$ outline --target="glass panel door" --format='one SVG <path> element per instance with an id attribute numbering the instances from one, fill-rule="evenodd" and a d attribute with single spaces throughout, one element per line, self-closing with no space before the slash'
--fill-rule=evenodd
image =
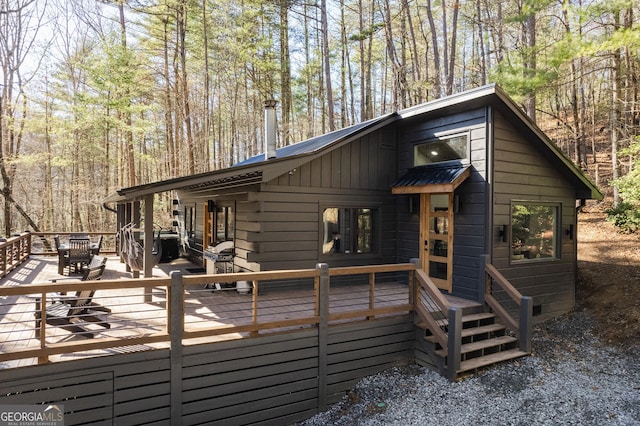
<path id="1" fill-rule="evenodd" d="M 453 193 L 441 193 L 439 194 L 421 194 L 421 251 L 422 267 L 435 284 L 441 289 L 451 291 L 452 287 L 453 210 L 452 205 Z"/>

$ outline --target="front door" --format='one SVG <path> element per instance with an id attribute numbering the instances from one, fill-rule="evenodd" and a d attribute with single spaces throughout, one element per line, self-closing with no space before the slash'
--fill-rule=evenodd
<path id="1" fill-rule="evenodd" d="M 440 289 L 451 292 L 452 288 L 453 230 L 453 193 L 422 193 L 420 203 L 420 226 L 421 262 L 422 268 Z"/>

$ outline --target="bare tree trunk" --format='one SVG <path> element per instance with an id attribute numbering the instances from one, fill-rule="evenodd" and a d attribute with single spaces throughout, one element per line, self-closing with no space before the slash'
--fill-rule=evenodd
<path id="1" fill-rule="evenodd" d="M 427 6 L 427 13 L 432 41 L 433 58 L 434 78 L 433 90 L 435 98 L 440 98 L 442 95 L 441 64 L 438 35 L 432 10 L 431 0 L 426 0 Z"/>
<path id="2" fill-rule="evenodd" d="M 186 0 L 179 0 L 177 7 L 177 37 L 178 41 L 177 52 L 179 58 L 180 74 L 181 101 L 183 113 L 183 119 L 186 142 L 187 166 L 186 174 L 195 174 L 195 158 L 194 151 L 195 149 L 193 137 L 190 106 L 189 95 L 188 77 L 186 65 L 186 40 L 187 10 Z"/>
<path id="3" fill-rule="evenodd" d="M 204 67 L 204 85 L 203 108 L 203 132 L 202 151 L 204 156 L 203 163 L 203 171 L 209 171 L 211 168 L 210 149 L 211 135 L 211 123 L 210 100 L 210 82 L 209 59 L 208 25 L 207 13 L 206 8 L 207 2 L 203 0 L 202 7 L 203 45 Z"/>
<path id="4" fill-rule="evenodd" d="M 173 115 L 172 113 L 173 107 L 171 92 L 171 78 L 169 70 L 169 61 L 168 22 L 168 18 L 164 16 L 163 21 L 163 74 L 165 87 L 164 88 L 165 105 L 164 108 L 165 132 L 165 141 L 168 152 L 168 169 L 170 177 L 176 177 L 178 173 L 176 149 L 174 134 Z"/>
<path id="5" fill-rule="evenodd" d="M 125 136 L 128 177 L 128 184 L 134 187 L 137 183 L 135 163 L 134 146 L 132 124 L 132 116 L 130 108 L 130 99 L 127 99 L 127 110 L 124 112 L 125 116 L 125 126 L 126 124 Z M 127 50 L 126 26 L 124 12 L 124 2 L 118 2 L 121 36 L 121 45 L 124 52 L 128 51 Z M 128 86 L 126 89 L 126 94 L 128 97 L 129 91 Z"/>
<path id="6" fill-rule="evenodd" d="M 280 62 L 281 96 L 281 109 L 282 141 L 284 146 L 288 145 L 292 142 L 291 137 L 292 98 L 291 79 L 291 71 L 289 45 L 289 21 L 288 16 L 290 4 L 290 0 L 281 0 L 280 9 L 280 54 L 281 58 Z"/>
<path id="7" fill-rule="evenodd" d="M 611 91 L 610 132 L 611 154 L 613 181 L 613 201 L 616 206 L 620 203 L 619 191 L 618 186 L 615 182 L 619 177 L 618 152 L 620 117 L 619 104 L 620 100 L 619 87 L 619 82 L 621 67 L 621 56 L 620 49 L 616 49 L 613 55 L 613 59 L 611 78 Z M 619 17 L 616 13 L 616 29 L 619 24 Z"/>
<path id="8" fill-rule="evenodd" d="M 322 46 L 324 70 L 324 77 L 326 90 L 327 118 L 329 129 L 329 131 L 335 131 L 335 125 L 334 100 L 333 96 L 330 61 L 329 40 L 329 33 L 327 11 L 326 0 L 321 0 L 321 9 L 320 7 L 321 18 Z"/>
<path id="9" fill-rule="evenodd" d="M 536 15 L 532 11 L 528 16 L 524 25 L 523 32 L 524 44 L 527 50 L 524 53 L 524 62 L 526 77 L 535 77 L 537 64 L 536 53 Z M 525 109 L 527 114 L 533 122 L 536 122 L 536 92 L 532 92 L 527 94 L 524 104 Z"/>

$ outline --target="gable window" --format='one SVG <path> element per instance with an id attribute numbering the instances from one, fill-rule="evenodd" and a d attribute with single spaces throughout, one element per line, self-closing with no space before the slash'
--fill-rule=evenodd
<path id="1" fill-rule="evenodd" d="M 553 259 L 559 257 L 559 217 L 561 209 L 560 204 L 550 203 L 522 202 L 512 202 L 511 211 L 511 261 L 521 261 L 541 259 Z"/>
<path id="2" fill-rule="evenodd" d="M 227 241 L 233 241 L 235 232 L 235 216 L 233 207 L 229 206 L 220 206 L 216 208 L 215 222 L 216 236 L 216 243 Z"/>
<path id="3" fill-rule="evenodd" d="M 339 253 L 350 254 L 375 253 L 377 250 L 377 238 L 378 234 L 377 225 L 378 210 L 374 208 L 343 208 L 332 207 L 323 209 L 323 232 L 324 236 L 322 248 L 322 254 L 335 254 Z"/>
<path id="4" fill-rule="evenodd" d="M 418 166 L 453 161 L 468 161 L 469 155 L 469 135 L 466 133 L 434 139 L 418 144 L 414 146 L 414 166 Z"/>

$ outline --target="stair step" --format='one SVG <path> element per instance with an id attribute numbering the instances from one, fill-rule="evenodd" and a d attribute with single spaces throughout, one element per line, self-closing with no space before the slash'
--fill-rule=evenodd
<path id="1" fill-rule="evenodd" d="M 468 315 L 463 315 L 461 319 L 463 324 L 467 323 L 496 318 L 496 315 L 493 313 L 482 312 Z M 438 322 L 443 326 L 448 325 L 448 319 L 443 319 Z"/>
<path id="2" fill-rule="evenodd" d="M 458 373 L 477 369 L 482 367 L 517 358 L 529 355 L 528 352 L 521 351 L 518 349 L 513 349 L 471 359 L 461 362 Z"/>
<path id="3" fill-rule="evenodd" d="M 464 354 L 472 352 L 478 351 L 489 348 L 496 347 L 506 344 L 517 342 L 517 338 L 510 336 L 501 336 L 495 338 L 487 339 L 461 345 L 461 354 Z M 447 352 L 444 348 L 434 352 L 441 357 L 445 357 Z"/>
<path id="4" fill-rule="evenodd" d="M 497 331 L 504 330 L 507 328 L 502 324 L 490 324 L 484 326 L 462 329 L 462 336 L 463 338 L 477 335 L 481 334 L 494 332 Z"/>
<path id="5" fill-rule="evenodd" d="M 490 333 L 503 330 L 507 328 L 502 324 L 490 324 L 484 326 L 462 329 L 461 337 L 464 338 Z M 434 335 L 424 336 L 425 341 L 432 343 L 437 343 L 437 340 Z"/>
<path id="6" fill-rule="evenodd" d="M 466 323 L 484 320 L 494 318 L 496 318 L 496 314 L 490 313 L 482 312 L 480 313 L 471 314 L 462 316 L 462 320 L 463 324 Z M 444 318 L 436 320 L 436 321 L 440 327 L 444 327 L 448 325 L 448 319 Z M 421 320 L 415 323 L 420 328 L 427 329 L 426 322 Z"/>

